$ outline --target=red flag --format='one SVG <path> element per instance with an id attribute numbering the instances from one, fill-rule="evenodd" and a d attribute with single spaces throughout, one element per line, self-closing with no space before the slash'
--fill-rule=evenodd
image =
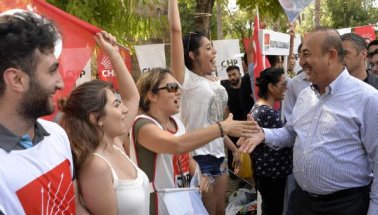
<path id="1" fill-rule="evenodd" d="M 76 81 L 82 72 L 85 66 L 91 58 L 92 53 L 96 43 L 93 35 L 101 30 L 100 29 L 81 20 L 41 0 L 1 0 L 3 1 L 0 5 L 0 9 L 3 10 L 13 9 L 16 7 L 26 9 L 43 16 L 53 21 L 56 25 L 59 31 L 62 41 L 62 49 L 59 58 L 59 70 L 64 81 L 64 87 L 63 91 L 58 91 L 54 98 L 56 102 L 57 98 L 58 98 L 67 96 L 75 86 Z M 44 118 L 49 120 L 53 119 L 57 112 L 57 109 L 55 113 Z M 59 47 L 55 48 L 59 50 Z"/>
<path id="2" fill-rule="evenodd" d="M 257 8 L 257 13 L 255 17 L 254 24 L 253 44 L 254 52 L 254 57 L 255 61 L 254 64 L 254 83 L 256 83 L 256 78 L 260 76 L 261 70 L 262 72 L 265 68 L 264 63 L 263 65 L 263 60 L 261 48 L 259 41 L 259 34 L 260 26 L 258 9 Z M 255 101 L 258 99 L 257 92 L 258 89 L 256 85 L 254 84 L 253 86 L 252 84 L 254 96 Z"/>
<path id="3" fill-rule="evenodd" d="M 117 90 L 119 89 L 119 85 L 112 65 L 108 56 L 100 49 L 97 55 L 98 75 L 98 79 L 106 81 L 112 83 L 114 88 Z M 123 47 L 119 46 L 119 51 L 129 71 L 131 71 L 131 60 L 130 51 L 127 49 Z"/>
<path id="4" fill-rule="evenodd" d="M 366 26 L 361 26 L 353 28 L 352 31 L 357 34 L 358 34 L 365 39 L 367 39 L 369 42 L 376 39 L 375 30 L 375 29 L 374 25 L 368 25 Z"/>

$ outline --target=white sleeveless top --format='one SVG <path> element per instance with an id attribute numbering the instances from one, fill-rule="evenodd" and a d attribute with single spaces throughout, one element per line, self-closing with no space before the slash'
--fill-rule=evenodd
<path id="1" fill-rule="evenodd" d="M 132 180 L 120 180 L 111 164 L 105 157 L 98 153 L 93 154 L 103 159 L 109 166 L 111 170 L 112 174 L 114 187 L 116 195 L 118 214 L 121 215 L 131 215 L 129 214 L 138 215 L 148 215 L 149 213 L 150 196 L 149 187 L 149 181 L 147 176 L 141 169 L 137 167 L 134 163 L 122 150 L 115 146 L 114 147 L 130 161 L 137 172 L 137 178 Z"/>

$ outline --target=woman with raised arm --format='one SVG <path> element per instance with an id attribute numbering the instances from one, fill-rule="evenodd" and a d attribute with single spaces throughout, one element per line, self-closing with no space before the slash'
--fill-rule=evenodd
<path id="1" fill-rule="evenodd" d="M 136 166 L 126 154 L 122 146 L 138 111 L 139 95 L 134 82 L 123 61 L 113 36 L 105 32 L 96 34 L 96 40 L 99 45 L 109 57 L 115 71 L 119 86 L 119 95 L 115 93 L 111 84 L 100 80 L 95 80 L 82 84 L 73 90 L 67 100 L 61 100 L 60 109 L 64 113 L 60 123 L 67 133 L 72 147 L 79 192 L 83 206 L 92 214 L 105 214 L 109 215 L 122 214 L 145 215 L 149 214 L 149 192 L 148 188 L 149 182 L 145 173 Z"/>
<path id="2" fill-rule="evenodd" d="M 190 33 L 182 39 L 181 26 L 178 8 L 170 17 L 171 39 L 172 71 L 173 75 L 182 86 L 182 95 L 180 115 L 183 122 L 188 132 L 210 125 L 223 120 L 223 114 L 227 104 L 228 97 L 225 88 L 221 85 L 219 81 L 214 81 L 207 77 L 216 70 L 215 63 L 216 51 L 213 47 L 211 41 L 203 34 L 199 32 Z M 202 194 L 204 204 L 210 214 L 224 214 L 225 210 L 225 203 L 227 187 L 227 178 L 225 160 L 224 142 L 222 137 L 210 141 L 204 146 L 192 152 L 193 158 L 199 164 L 202 174 L 207 177 L 213 182 L 208 191 Z M 226 141 L 227 145 L 232 151 L 237 153 L 237 148 L 232 143 Z M 177 0 L 171 0 L 172 7 L 177 8 Z M 239 157 L 236 154 L 235 158 Z"/>

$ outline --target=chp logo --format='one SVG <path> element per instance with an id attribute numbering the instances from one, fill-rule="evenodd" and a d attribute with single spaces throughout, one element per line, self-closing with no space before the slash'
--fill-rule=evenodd
<path id="1" fill-rule="evenodd" d="M 238 60 L 234 59 L 226 59 L 228 60 L 223 60 L 221 63 L 222 70 L 224 70 L 228 68 L 226 67 L 233 66 L 234 66 L 238 64 Z"/>
<path id="2" fill-rule="evenodd" d="M 264 35 L 264 44 L 263 42 L 264 46 L 263 46 L 265 51 L 268 51 L 270 47 L 270 34 L 266 33 Z"/>
<path id="3" fill-rule="evenodd" d="M 112 65 L 110 61 L 109 57 L 104 55 L 102 58 L 101 63 L 100 63 L 103 67 L 103 69 L 101 71 L 101 75 L 104 77 L 115 77 L 116 75 L 112 67 Z"/>

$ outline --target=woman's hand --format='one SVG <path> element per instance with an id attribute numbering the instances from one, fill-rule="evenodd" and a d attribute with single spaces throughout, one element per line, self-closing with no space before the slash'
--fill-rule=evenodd
<path id="1" fill-rule="evenodd" d="M 117 43 L 116 38 L 111 34 L 107 32 L 103 31 L 97 33 L 95 38 L 97 43 L 101 48 L 105 52 L 109 55 L 113 54 L 111 53 L 116 53 L 118 54 L 119 49 Z"/>
<path id="2" fill-rule="evenodd" d="M 247 121 L 237 121 L 232 119 L 233 115 L 229 113 L 229 116 L 225 121 L 221 122 L 221 125 L 225 134 L 229 136 L 240 137 L 252 137 L 253 135 L 254 134 L 259 132 L 260 128 L 256 121 L 252 118 Z"/>

